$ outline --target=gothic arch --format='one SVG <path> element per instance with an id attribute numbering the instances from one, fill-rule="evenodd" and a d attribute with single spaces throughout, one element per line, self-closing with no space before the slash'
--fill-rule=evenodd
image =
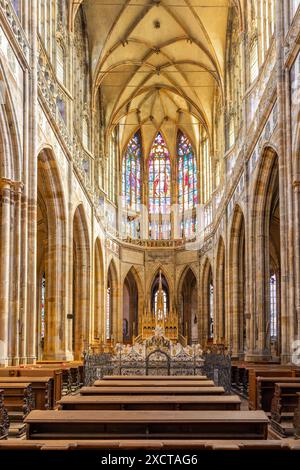
<path id="1" fill-rule="evenodd" d="M 38 334 L 37 349 L 38 356 L 49 359 L 56 357 L 66 358 L 68 334 L 66 316 L 67 318 L 67 276 L 66 267 L 67 256 L 66 241 L 67 237 L 66 230 L 66 206 L 60 174 L 52 150 L 45 148 L 38 154 L 38 213 L 39 217 L 37 231 L 38 237 L 37 241 L 38 265 L 37 279 L 38 287 L 37 291 L 38 307 L 37 336 Z M 44 300 L 44 312 L 41 311 L 41 287 L 43 274 L 45 283 Z M 41 333 L 42 322 L 44 322 L 44 337 Z M 43 233 L 39 230 L 43 224 Z M 43 313 L 44 318 L 40 318 Z"/>
<path id="2" fill-rule="evenodd" d="M 274 354 L 279 354 L 281 347 L 280 343 L 283 333 L 279 331 L 277 340 L 276 353 L 272 349 L 270 315 L 270 273 L 272 269 L 272 259 L 275 253 L 274 248 L 277 243 L 279 250 L 277 253 L 277 263 L 280 267 L 280 215 L 279 192 L 279 172 L 278 155 L 274 149 L 267 145 L 263 150 L 262 156 L 257 171 L 250 208 L 251 212 L 251 234 L 253 242 L 251 262 L 251 281 L 255 287 L 252 301 L 253 303 L 251 310 L 257 313 L 253 318 L 251 326 L 253 332 L 251 346 L 261 356 L 268 359 Z M 279 267 L 278 274 L 278 288 L 280 289 L 281 276 Z M 285 333 L 285 345 L 287 345 L 288 339 L 287 327 Z M 278 323 L 280 326 L 280 313 L 278 310 Z M 276 218 L 278 222 L 276 228 L 274 224 Z M 257 280 L 257 273 L 261 274 Z"/>
<path id="3" fill-rule="evenodd" d="M 203 346 L 207 344 L 208 341 L 213 339 L 213 336 L 210 337 L 210 323 L 211 315 L 210 294 L 210 290 L 211 282 L 213 286 L 213 275 L 212 266 L 210 261 L 208 257 L 206 257 L 201 267 L 200 272 L 200 290 L 201 294 L 200 303 L 200 311 L 199 334 L 200 342 Z"/>
<path id="4" fill-rule="evenodd" d="M 198 310 L 198 285 L 197 278 L 193 270 L 190 266 L 186 266 L 182 273 L 178 284 L 177 295 L 177 300 L 179 323 L 179 333 L 187 339 L 187 343 L 191 344 L 194 342 L 198 342 L 198 325 L 199 321 Z"/>
<path id="5" fill-rule="evenodd" d="M 121 340 L 121 332 L 117 331 L 119 330 L 118 320 L 119 318 L 118 314 L 119 302 L 119 290 L 118 273 L 115 261 L 116 260 L 112 257 L 109 263 L 109 266 L 107 272 L 106 295 L 106 313 L 105 334 L 106 342 L 112 343 L 116 340 Z"/>
<path id="6" fill-rule="evenodd" d="M 99 340 L 103 341 L 104 319 L 104 296 L 105 292 L 104 285 L 104 269 L 103 250 L 99 236 L 95 241 L 94 252 L 94 317 L 93 336 L 94 340 L 98 341 Z"/>
<path id="7" fill-rule="evenodd" d="M 217 247 L 217 252 L 215 266 L 215 293 L 216 291 L 215 300 L 215 322 L 216 342 L 224 343 L 225 339 L 226 322 L 225 321 L 225 306 L 226 302 L 225 295 L 225 245 L 222 236 L 220 236 Z"/>
<path id="8" fill-rule="evenodd" d="M 246 321 L 245 302 L 246 298 L 245 285 L 246 280 L 245 239 L 245 220 L 243 212 L 240 206 L 236 204 L 233 214 L 229 237 L 229 248 L 228 252 L 229 262 L 228 264 L 229 268 L 228 276 L 229 282 L 229 316 L 226 320 L 228 323 L 227 334 L 232 350 L 232 355 L 242 357 L 245 351 L 246 345 Z"/>
<path id="9" fill-rule="evenodd" d="M 140 327 L 139 320 L 143 313 L 144 308 L 143 291 L 141 282 L 138 274 L 134 266 L 131 266 L 124 278 L 122 285 L 123 285 L 123 341 L 131 343 L 134 337 L 138 336 L 140 333 Z"/>
<path id="10" fill-rule="evenodd" d="M 73 219 L 73 349 L 75 358 L 80 359 L 83 352 L 88 346 L 89 341 L 90 321 L 90 276 L 91 272 L 90 259 L 90 247 L 88 226 L 83 205 L 79 204 L 75 211 Z"/>
<path id="11" fill-rule="evenodd" d="M 167 282 L 170 296 L 170 302 L 172 306 L 173 304 L 173 290 L 172 286 L 173 286 L 171 278 L 169 274 L 164 268 L 162 265 L 158 265 L 153 271 L 151 277 L 149 277 L 149 280 L 147 292 L 147 298 L 149 299 L 151 295 L 151 292 L 153 284 L 160 270 Z"/>

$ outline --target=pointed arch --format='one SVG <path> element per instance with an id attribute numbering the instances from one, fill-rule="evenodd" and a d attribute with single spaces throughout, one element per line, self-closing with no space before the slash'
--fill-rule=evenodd
<path id="1" fill-rule="evenodd" d="M 254 286 L 252 303 L 253 302 L 252 310 L 256 312 L 256 316 L 252 318 L 252 331 L 258 331 L 257 337 L 252 336 L 251 347 L 259 352 L 260 357 L 270 359 L 273 355 L 277 356 L 281 354 L 290 355 L 289 347 L 290 340 L 294 326 L 294 320 L 288 315 L 284 329 L 281 328 L 281 318 L 280 311 L 284 307 L 278 302 L 277 314 L 278 332 L 276 344 L 273 343 L 271 336 L 271 325 L 270 278 L 276 271 L 278 299 L 282 281 L 280 251 L 280 212 L 279 189 L 279 173 L 278 154 L 272 147 L 266 146 L 263 150 L 262 156 L 257 171 L 251 203 L 251 218 L 252 222 L 251 231 L 253 243 L 252 251 L 254 255 L 251 260 L 251 280 Z M 255 276 L 259 271 L 260 277 Z M 286 305 L 284 311 L 288 310 Z M 286 298 L 282 297 L 282 302 Z"/>
<path id="2" fill-rule="evenodd" d="M 105 296 L 104 287 L 104 267 L 103 252 L 101 242 L 99 236 L 95 241 L 95 247 L 94 251 L 95 255 L 94 262 L 94 326 L 93 337 L 96 341 L 100 340 L 102 344 L 104 338 L 103 334 L 104 328 L 104 294 Z"/>
<path id="3" fill-rule="evenodd" d="M 79 204 L 75 211 L 73 219 L 73 349 L 75 358 L 80 359 L 83 352 L 88 346 L 89 341 L 90 321 L 90 277 L 91 273 L 90 260 L 90 241 L 88 226 L 83 205 Z"/>
<path id="4" fill-rule="evenodd" d="M 149 209 L 149 234 L 151 239 L 171 239 L 171 233 L 171 165 L 170 154 L 165 140 L 161 131 L 158 131 L 152 145 L 148 160 L 148 169 L 149 175 L 148 179 L 149 183 L 148 201 Z"/>
<path id="5" fill-rule="evenodd" d="M 213 330 L 214 326 L 213 321 L 214 316 L 213 307 L 211 300 L 213 293 L 211 289 L 213 286 L 213 273 L 211 263 L 208 257 L 207 257 L 201 267 L 200 276 L 200 284 L 201 294 L 200 311 L 199 334 L 200 341 L 203 346 L 214 339 Z"/>
<path id="6" fill-rule="evenodd" d="M 246 312 L 245 308 L 246 298 L 245 286 L 246 280 L 245 251 L 245 221 L 243 212 L 240 206 L 237 204 L 234 209 L 229 238 L 229 277 L 230 281 L 229 288 L 229 306 L 230 318 L 227 319 L 228 321 L 230 344 L 232 348 L 232 355 L 236 357 L 243 357 L 246 349 L 246 335 L 247 331 L 246 324 Z"/>
<path id="7" fill-rule="evenodd" d="M 215 268 L 215 293 L 216 291 L 215 300 L 215 323 L 216 343 L 225 343 L 225 333 L 226 329 L 225 316 L 225 307 L 226 303 L 225 294 L 225 243 L 221 235 L 218 242 L 217 251 L 216 261 Z"/>
<path id="8" fill-rule="evenodd" d="M 154 313 L 155 317 L 157 315 L 156 308 L 156 302 L 159 289 L 160 282 L 161 282 L 163 294 L 164 304 L 164 315 L 167 316 L 167 314 L 171 311 L 170 290 L 168 282 L 162 271 L 160 270 L 157 274 L 154 279 L 151 287 L 150 308 L 151 313 Z"/>
<path id="9" fill-rule="evenodd" d="M 186 266 L 181 276 L 178 286 L 178 297 L 177 302 L 178 306 L 179 326 L 179 333 L 187 339 L 187 344 L 198 342 L 198 324 L 199 320 L 198 315 L 198 286 L 197 279 L 194 272 L 190 266 Z"/>
<path id="10" fill-rule="evenodd" d="M 149 276 L 148 290 L 148 294 L 150 294 L 153 283 L 154 282 L 156 277 L 158 276 L 160 271 L 161 271 L 167 282 L 169 288 L 171 287 L 172 283 L 170 274 L 169 274 L 162 264 L 158 264 L 152 272 L 152 274 L 150 278 Z"/>
<path id="11" fill-rule="evenodd" d="M 106 294 L 106 305 L 105 328 L 105 339 L 107 344 L 113 344 L 115 340 L 118 340 L 117 336 L 118 326 L 118 303 L 119 299 L 118 278 L 118 274 L 115 262 L 116 261 L 112 258 L 109 264 L 107 273 Z"/>
<path id="12" fill-rule="evenodd" d="M 37 283 L 38 287 L 37 298 L 37 310 L 38 314 L 37 323 L 37 355 L 46 359 L 62 358 L 66 359 L 68 346 L 67 307 L 67 273 L 66 269 L 67 259 L 66 208 L 62 182 L 53 152 L 50 148 L 43 148 L 38 155 L 38 215 L 37 238 Z M 44 304 L 41 306 L 42 296 L 43 289 Z"/>
<path id="13" fill-rule="evenodd" d="M 140 278 L 134 266 L 131 266 L 126 275 L 124 279 L 123 286 L 123 342 L 127 342 L 132 343 L 134 337 L 138 336 L 140 332 L 139 318 L 141 318 L 143 311 L 143 293 Z"/>

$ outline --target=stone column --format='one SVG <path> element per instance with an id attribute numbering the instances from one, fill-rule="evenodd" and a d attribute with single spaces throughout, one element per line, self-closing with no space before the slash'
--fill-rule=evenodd
<path id="1" fill-rule="evenodd" d="M 294 320 L 295 336 L 294 340 L 300 340 L 300 180 L 293 182 L 294 198 L 294 221 L 295 225 L 294 234 L 294 253 L 295 275 L 294 279 L 295 293 L 295 316 Z"/>
<path id="2" fill-rule="evenodd" d="M 26 303 L 24 306 L 26 309 L 24 317 L 24 341 L 25 339 L 23 354 L 26 354 L 22 359 L 28 363 L 34 363 L 36 359 L 36 277 L 37 243 L 37 144 L 38 140 L 37 131 L 38 102 L 37 91 L 37 60 L 38 56 L 37 49 L 37 2 L 30 2 L 30 14 L 31 60 L 31 72 L 28 85 L 29 100 L 28 127 L 29 132 L 27 162 L 28 194 L 27 231 L 28 243 L 26 248 L 27 260 L 26 299 L 24 299 Z"/>
<path id="3" fill-rule="evenodd" d="M 8 365 L 9 326 L 9 311 L 10 303 L 9 305 L 10 289 L 10 258 L 11 254 L 10 249 L 10 235 L 11 199 L 10 181 L 3 179 L 0 182 L 1 216 L 1 222 L 0 231 L 1 237 L 0 244 L 1 242 L 0 259 L 0 365 Z"/>
<path id="4" fill-rule="evenodd" d="M 10 259 L 10 307 L 9 330 L 9 347 L 8 351 L 9 363 L 11 365 L 18 365 L 19 361 L 19 325 L 20 321 L 19 317 L 20 309 L 20 279 L 21 257 L 21 203 L 22 183 L 14 183 L 11 189 L 11 207 L 12 213 L 10 231 L 11 246 L 10 248 L 13 255 Z"/>
<path id="5" fill-rule="evenodd" d="M 287 113 L 287 101 L 289 101 L 289 93 L 286 93 L 285 81 L 286 77 L 284 67 L 284 4 L 287 2 L 276 2 L 276 46 L 277 54 L 276 58 L 277 68 L 278 124 L 278 148 L 279 156 L 278 160 L 279 170 L 279 191 L 280 213 L 280 289 L 281 293 L 280 312 L 281 319 L 280 323 L 281 329 L 281 362 L 287 362 L 290 360 L 291 350 L 291 342 L 294 336 L 294 311 L 293 286 L 295 281 L 294 277 L 293 250 L 289 250 L 293 245 L 291 237 L 295 220 L 292 215 L 292 196 L 291 161 L 291 154 L 288 150 L 288 128 L 289 116 Z"/>

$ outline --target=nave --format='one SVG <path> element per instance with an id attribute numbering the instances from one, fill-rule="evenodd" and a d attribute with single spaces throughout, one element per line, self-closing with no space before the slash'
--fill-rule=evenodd
<path id="1" fill-rule="evenodd" d="M 84 449 L 157 449 L 240 450 L 299 450 L 300 336 L 300 40 L 300 0 L 0 0 L 0 450 Z"/>

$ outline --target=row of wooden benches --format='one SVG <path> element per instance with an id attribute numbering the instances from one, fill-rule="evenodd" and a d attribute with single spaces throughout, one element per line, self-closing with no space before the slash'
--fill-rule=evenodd
<path id="1" fill-rule="evenodd" d="M 77 390 L 81 384 L 82 376 L 82 367 L 80 363 L 69 364 L 56 363 L 52 364 L 39 364 L 35 366 L 25 367 L 6 367 L 0 368 L 0 388 L 1 392 L 0 419 L 0 437 L 5 437 L 7 433 L 7 422 L 14 423 L 22 423 L 27 414 L 33 409 L 54 409 L 57 402 L 61 399 L 63 391 L 67 392 Z M 74 377 L 71 382 L 71 388 L 64 386 L 64 376 L 67 372 L 69 378 Z M 21 425 L 17 434 L 24 430 L 25 426 Z M 7 420 L 7 413 L 8 411 L 9 420 Z"/>
<path id="2" fill-rule="evenodd" d="M 232 439 L 236 438 L 253 439 L 267 439 L 268 419 L 263 411 L 240 411 L 241 399 L 237 396 L 226 396 L 222 387 L 218 387 L 204 376 L 181 378 L 160 377 L 159 379 L 127 377 L 105 377 L 100 381 L 96 381 L 92 387 L 84 387 L 80 389 L 80 394 L 64 397 L 59 401 L 60 411 L 33 411 L 26 417 L 27 429 L 27 440 L 69 439 L 78 440 L 91 439 L 120 440 L 136 439 L 140 440 L 171 439 L 187 440 L 190 444 L 191 439 Z"/>
<path id="3" fill-rule="evenodd" d="M 300 367 L 288 365 L 272 364 L 252 363 L 241 361 L 232 361 L 231 372 L 232 389 L 237 393 L 249 400 L 249 405 L 250 409 L 258 409 L 258 396 L 256 384 L 256 379 L 258 376 L 271 377 L 286 377 L 295 378 L 300 377 Z"/>
<path id="4" fill-rule="evenodd" d="M 272 428 L 283 437 L 294 435 L 293 417 L 298 401 L 297 392 L 300 392 L 300 383 L 299 368 L 288 366 L 268 366 L 248 364 L 243 363 L 233 364 L 233 374 L 239 371 L 238 376 L 248 377 L 248 386 L 249 408 L 253 410 L 262 409 L 270 415 Z"/>
<path id="5" fill-rule="evenodd" d="M 240 412 L 241 399 L 235 395 L 224 395 L 224 389 L 217 387 L 204 376 L 192 377 L 154 377 L 125 377 L 111 376 L 95 382 L 93 386 L 80 388 L 80 394 L 64 396 L 58 403 L 61 411 L 34 411 L 26 419 L 28 440 L 81 439 L 104 439 L 108 440 L 122 438 L 122 442 L 131 438 L 140 439 L 187 439 L 232 439 L 236 438 L 253 439 L 266 439 L 268 420 L 263 411 Z M 277 378 L 269 377 L 266 383 L 274 385 L 275 394 L 271 409 L 272 422 L 280 423 L 284 415 L 292 415 L 296 399 L 300 397 L 294 391 L 300 384 L 296 382 L 278 383 L 273 381 Z M 300 401 L 297 413 L 300 417 Z"/>

